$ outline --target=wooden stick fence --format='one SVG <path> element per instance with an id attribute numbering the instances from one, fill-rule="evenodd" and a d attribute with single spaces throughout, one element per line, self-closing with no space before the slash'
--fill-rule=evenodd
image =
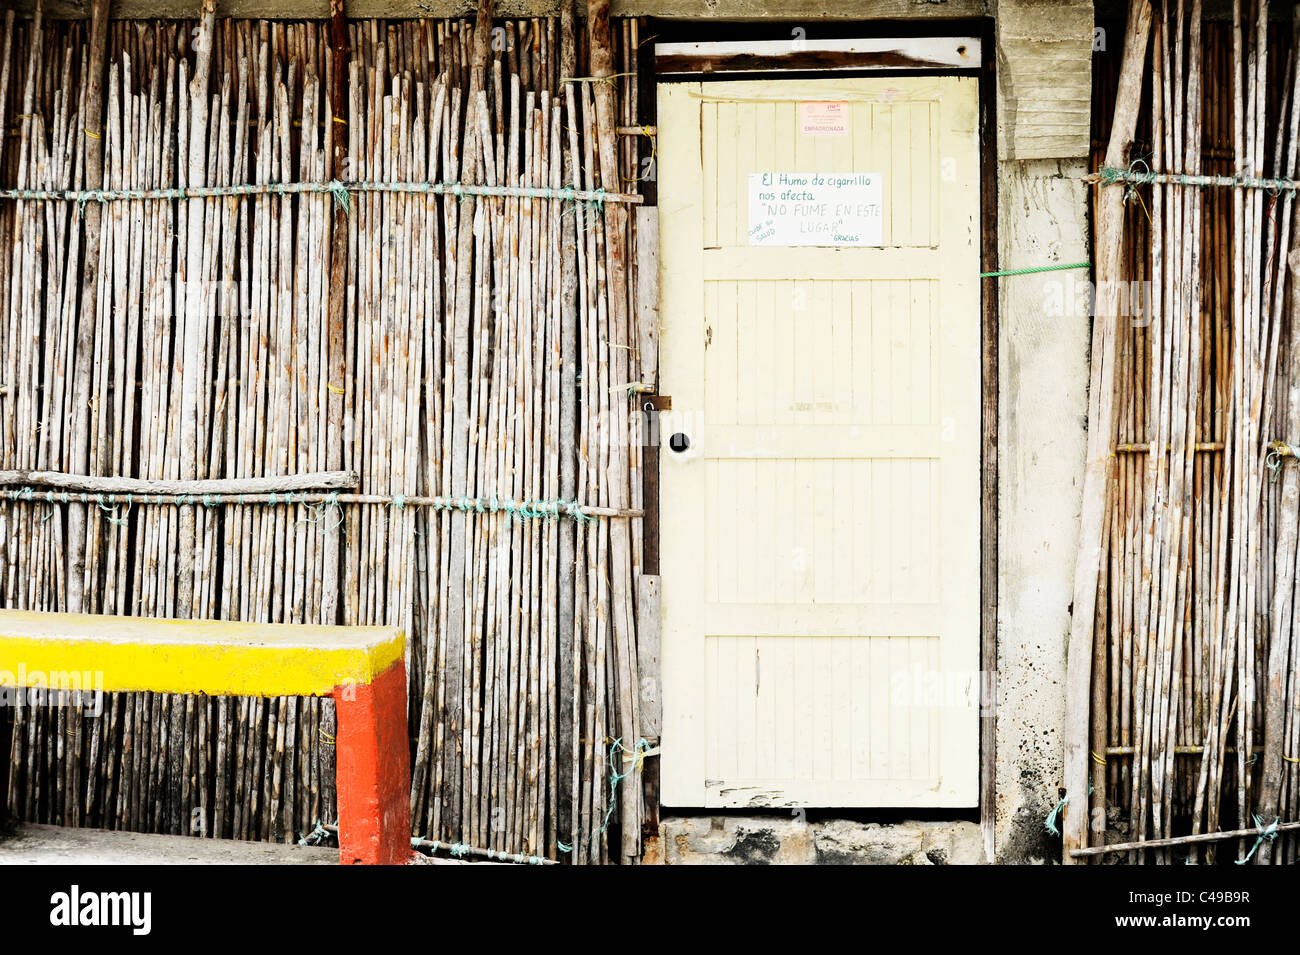
<path id="1" fill-rule="evenodd" d="M 639 420 L 615 385 L 641 379 L 631 246 L 642 138 L 618 135 L 635 122 L 638 23 L 612 24 L 598 2 L 585 32 L 568 6 L 558 18 L 495 22 L 488 2 L 472 21 L 346 22 L 336 2 L 329 22 L 217 21 L 207 0 L 198 21 L 107 22 L 98 0 L 90 23 L 3 20 L 0 54 L 0 152 L 0 355 L 0 597 L 8 607 L 123 614 L 403 626 L 408 635 L 413 833 L 430 841 L 572 862 L 632 861 L 639 856 L 640 787 L 605 740 L 637 741 L 636 614 L 632 596 L 640 558 Z M 287 841 L 335 821 L 331 702 L 117 694 L 98 718 L 71 707 L 27 706 L 15 709 L 8 804 L 18 818 L 75 825 Z M 561 83 L 561 76 L 612 75 L 605 83 Z"/>
<path id="2" fill-rule="evenodd" d="M 1261 825 L 1300 818 L 1300 730 L 1293 706 L 1300 688 L 1295 632 L 1295 580 L 1300 472 L 1274 444 L 1296 440 L 1300 424 L 1300 366 L 1295 365 L 1295 314 L 1285 294 L 1291 252 L 1300 124 L 1296 28 L 1269 31 L 1267 0 L 1235 3 L 1233 23 L 1203 23 L 1199 0 L 1155 4 L 1137 139 L 1147 144 L 1120 160 L 1093 152 L 1099 196 L 1125 195 L 1123 267 L 1104 278 L 1150 286 L 1145 309 L 1129 323 L 1100 310 L 1096 321 L 1114 323 L 1116 340 L 1114 414 L 1101 421 L 1115 453 L 1111 458 L 1092 643 L 1085 774 L 1068 788 L 1091 787 L 1090 820 L 1106 820 L 1106 832 L 1077 820 L 1082 840 L 1066 848 L 1078 860 L 1122 853 L 1130 862 L 1215 862 L 1218 842 L 1237 838 L 1236 860 L 1265 864 L 1295 861 L 1299 845 L 1294 824 L 1279 825 L 1277 838 L 1257 839 Z M 1100 141 L 1117 106 L 1115 76 L 1100 75 L 1094 107 Z M 1218 833 L 1225 815 L 1237 825 Z"/>
<path id="3" fill-rule="evenodd" d="M 643 199 L 637 194 L 578 189 L 571 187 L 543 187 L 430 182 L 366 182 L 330 180 L 319 182 L 281 182 L 204 187 L 71 190 L 31 189 L 0 189 L 0 200 L 22 201 L 73 202 L 84 208 L 87 204 L 129 201 L 168 201 L 191 199 L 330 194 L 348 211 L 353 193 L 386 193 L 419 195 L 532 198 L 587 202 L 598 206 L 606 202 L 639 204 Z"/>

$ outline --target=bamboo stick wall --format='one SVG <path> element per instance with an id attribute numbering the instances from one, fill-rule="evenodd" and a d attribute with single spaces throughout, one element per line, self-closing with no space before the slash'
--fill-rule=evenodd
<path id="1" fill-rule="evenodd" d="M 640 418 L 628 412 L 627 384 L 640 380 L 629 217 L 624 205 L 554 199 L 354 192 L 344 210 L 329 193 L 98 203 L 0 201 L 0 354 L 5 362 L 0 467 L 160 479 L 244 478 L 346 469 L 384 503 L 155 503 L 109 506 L 11 495 L 0 503 L 0 593 L 5 607 L 259 621 L 399 624 L 407 630 L 414 835 L 585 863 L 638 855 L 639 786 L 627 785 L 611 800 L 611 768 L 623 773 L 637 737 L 634 579 L 640 564 L 640 520 L 524 518 L 491 507 L 492 499 L 567 500 L 633 512 L 640 505 Z M 639 146 L 613 126 L 635 123 L 638 23 L 615 22 L 610 50 L 569 17 L 493 23 L 481 21 L 341 22 L 229 21 L 109 22 L 100 95 L 89 23 L 5 20 L 0 55 L 0 187 L 51 188 L 112 188 L 312 181 L 451 182 L 636 192 Z M 142 693 L 111 696 L 100 718 L 64 705 L 16 709 L 8 802 L 18 818 L 63 824 L 288 841 L 335 821 L 331 701 L 184 697 Z M 481 511 L 406 504 L 431 494 L 483 499 Z"/>
<path id="2" fill-rule="evenodd" d="M 1300 695 L 1292 590 L 1295 571 L 1296 469 L 1292 461 L 1277 476 L 1266 465 L 1271 441 L 1300 442 L 1292 403 L 1300 375 L 1286 262 L 1293 237 L 1294 194 L 1225 188 L 1196 189 L 1169 183 L 1131 189 L 1126 214 L 1126 311 L 1118 318 L 1113 470 L 1098 603 L 1092 691 L 1092 813 L 1106 820 L 1107 832 L 1091 826 L 1090 845 L 1175 837 L 1300 819 L 1300 727 L 1295 704 Z M 1296 177 L 1296 37 L 1291 25 L 1275 23 L 1266 31 L 1267 5 L 1239 4 L 1237 22 L 1200 23 L 1200 4 L 1157 3 L 1134 157 L 1156 172 Z M 1093 167 L 1099 169 L 1114 109 L 1119 46 L 1095 58 Z M 1248 837 L 1224 845 L 1187 845 L 1110 858 L 1115 861 L 1208 862 L 1244 859 L 1257 841 Z M 1259 844 L 1253 862 L 1295 862 L 1300 843 L 1293 833 Z"/>

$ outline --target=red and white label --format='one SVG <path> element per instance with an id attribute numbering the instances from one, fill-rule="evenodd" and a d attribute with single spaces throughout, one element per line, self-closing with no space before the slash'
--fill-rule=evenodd
<path id="1" fill-rule="evenodd" d="M 849 135 L 850 106 L 849 102 L 815 101 L 798 103 L 800 134 L 807 136 L 831 136 L 841 137 Z"/>

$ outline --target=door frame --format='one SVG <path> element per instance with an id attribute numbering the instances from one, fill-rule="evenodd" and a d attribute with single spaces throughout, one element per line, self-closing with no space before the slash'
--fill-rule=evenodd
<path id="1" fill-rule="evenodd" d="M 894 23 L 879 21 L 857 21 L 825 25 L 827 34 L 861 38 L 897 37 L 910 40 L 974 36 L 980 39 L 980 64 L 970 69 L 916 65 L 869 66 L 867 60 L 835 70 L 790 69 L 788 63 L 750 58 L 744 71 L 657 74 L 654 54 L 640 57 L 638 114 L 645 127 L 657 127 L 657 89 L 661 83 L 869 76 L 959 75 L 977 78 L 980 167 L 980 272 L 993 273 L 997 267 L 998 234 L 995 47 L 992 17 L 977 20 Z M 983 273 L 980 280 L 981 346 L 980 527 L 980 600 L 979 653 L 980 665 L 978 813 L 987 857 L 993 859 L 996 799 L 996 743 L 998 584 L 998 429 L 999 333 L 997 278 Z M 716 22 L 671 22 L 651 19 L 642 34 L 662 43 L 736 39 L 738 35 L 789 38 L 791 30 L 805 27 L 795 21 L 755 24 L 720 24 Z M 659 574 L 659 448 L 653 443 L 643 449 L 644 574 Z M 646 761 L 646 835 L 658 835 L 658 759 Z M 669 400 L 656 394 L 643 395 L 643 411 L 651 416 Z M 653 179 L 643 184 L 644 205 L 657 206 L 657 190 Z M 653 145 L 644 137 L 641 157 L 653 156 Z M 645 434 L 658 436 L 657 422 L 652 421 Z"/>

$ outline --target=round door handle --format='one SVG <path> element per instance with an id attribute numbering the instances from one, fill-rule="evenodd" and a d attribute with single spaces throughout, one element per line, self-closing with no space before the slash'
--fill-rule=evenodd
<path id="1" fill-rule="evenodd" d="M 685 433 L 679 432 L 675 432 L 669 439 L 669 448 L 676 453 L 682 453 L 689 449 L 691 443 L 689 438 Z"/>

